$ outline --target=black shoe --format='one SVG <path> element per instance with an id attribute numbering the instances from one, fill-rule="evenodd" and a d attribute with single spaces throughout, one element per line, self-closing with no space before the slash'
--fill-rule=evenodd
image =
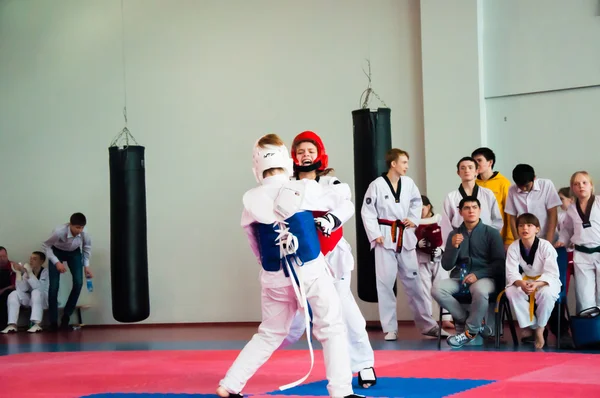
<path id="1" fill-rule="evenodd" d="M 366 397 L 362 395 L 352 394 L 353 395 L 348 395 L 343 398 L 366 398 Z"/>
<path id="2" fill-rule="evenodd" d="M 70 319 L 66 317 L 64 317 L 61 319 L 60 330 L 63 331 L 67 331 L 71 329 L 69 323 Z"/>

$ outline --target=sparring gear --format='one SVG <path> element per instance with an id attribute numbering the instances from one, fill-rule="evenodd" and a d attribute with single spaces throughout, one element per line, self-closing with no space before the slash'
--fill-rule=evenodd
<path id="1" fill-rule="evenodd" d="M 288 176 L 277 174 L 264 179 L 261 185 L 244 194 L 241 225 L 245 229 L 252 250 L 261 264 L 264 257 L 263 250 L 266 245 L 270 251 L 274 245 L 278 254 L 277 266 L 285 265 L 289 276 L 282 270 L 271 272 L 261 269 L 260 275 L 261 287 L 261 325 L 257 332 L 244 348 L 219 384 L 219 391 L 225 390 L 230 394 L 240 394 L 247 382 L 270 357 L 283 340 L 297 311 L 301 310 L 305 315 L 305 329 L 310 330 L 322 344 L 329 395 L 342 397 L 352 394 L 352 377 L 346 332 L 343 322 L 340 301 L 335 291 L 333 280 L 327 269 L 327 263 L 319 252 L 314 260 L 302 263 L 302 251 L 305 244 L 301 232 L 296 231 L 294 221 L 306 222 L 306 230 L 311 230 L 314 242 L 318 232 L 314 223 L 313 210 L 330 211 L 339 207 L 345 197 L 332 191 L 326 191 L 314 180 L 290 181 Z M 294 191 L 304 192 L 298 218 L 286 218 L 287 224 L 275 208 L 284 187 Z M 311 340 L 307 339 L 311 364 L 306 375 L 297 381 L 278 388 L 284 390 L 302 383 L 311 373 L 314 363 L 314 355 Z M 256 223 L 269 225 L 268 235 L 277 239 L 269 244 L 263 243 L 263 236 L 257 235 Z M 308 305 L 310 305 L 314 322 L 312 329 L 309 323 Z M 275 222 L 278 231 L 272 229 Z"/>
<path id="2" fill-rule="evenodd" d="M 321 186 L 341 194 L 345 198 L 344 202 L 331 211 L 312 211 L 316 221 L 323 218 L 331 222 L 330 215 L 336 223 L 328 237 L 321 233 L 317 233 L 320 242 L 321 250 L 330 269 L 335 279 L 334 285 L 341 302 L 343 317 L 348 333 L 348 346 L 350 355 L 352 372 L 357 372 L 374 367 L 374 355 L 366 329 L 366 322 L 351 292 L 351 272 L 354 267 L 354 259 L 350 245 L 343 237 L 343 229 L 342 225 L 354 215 L 354 207 L 351 201 L 351 193 L 349 187 L 334 177 L 324 176 L 316 179 Z M 306 329 L 303 313 L 299 310 L 292 323 L 289 334 L 280 349 L 298 341 Z"/>
<path id="3" fill-rule="evenodd" d="M 375 385 L 377 381 L 377 379 L 374 368 L 370 367 L 371 368 L 365 368 L 358 372 L 358 379 L 359 385 L 363 387 L 367 384 L 371 386 Z"/>
<path id="4" fill-rule="evenodd" d="M 325 235 L 324 233 L 319 233 L 318 236 L 321 248 L 321 252 L 326 255 L 332 251 L 338 244 L 343 237 L 343 227 L 340 227 L 329 232 L 329 235 Z M 330 214 L 325 212 L 319 211 L 313 211 L 313 215 L 315 218 L 315 223 L 320 218 Z M 318 225 L 317 228 L 322 229 Z M 336 219 L 338 218 L 334 216 Z"/>
<path id="5" fill-rule="evenodd" d="M 282 269 L 288 277 L 287 267 L 283 263 L 290 260 L 289 255 L 282 256 L 282 253 L 292 253 L 303 263 L 314 260 L 320 255 L 320 247 L 316 229 L 311 227 L 313 223 L 312 213 L 308 211 L 304 211 L 295 214 L 286 220 L 283 226 L 278 225 L 255 223 L 251 225 L 255 228 L 263 270 L 270 272 L 276 272 Z"/>
<path id="6" fill-rule="evenodd" d="M 337 228 L 340 224 L 339 220 L 333 215 L 333 214 L 329 213 L 320 217 L 316 217 L 314 220 L 317 226 L 321 231 L 324 236 L 330 237 L 333 230 Z"/>
<path id="7" fill-rule="evenodd" d="M 295 137 L 292 146 L 291 157 L 292 155 L 294 166 L 294 171 L 299 172 L 309 172 L 315 170 L 325 170 L 328 166 L 328 156 L 326 153 L 324 145 L 320 137 L 315 133 L 311 131 L 304 131 Z M 303 142 L 313 142 L 317 148 L 317 157 L 311 165 L 303 166 L 296 157 L 296 146 Z"/>
<path id="8" fill-rule="evenodd" d="M 416 235 L 419 240 L 418 249 L 423 252 L 431 255 L 438 247 L 442 246 L 443 242 L 441 228 L 436 222 L 432 224 L 427 224 L 418 226 L 415 232 Z"/>
<path id="9" fill-rule="evenodd" d="M 293 162 L 289 155 L 288 151 L 285 145 L 278 146 L 272 145 L 267 145 L 263 147 L 258 146 L 258 140 L 253 151 L 253 172 L 258 183 L 262 183 L 264 171 L 274 168 L 280 168 L 284 169 L 287 176 L 291 177 L 293 174 Z"/>

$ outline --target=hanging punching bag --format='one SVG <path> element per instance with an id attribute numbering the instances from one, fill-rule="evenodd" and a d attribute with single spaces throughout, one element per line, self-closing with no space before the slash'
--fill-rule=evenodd
<path id="1" fill-rule="evenodd" d="M 385 153 L 391 149 L 391 122 L 390 115 L 392 111 L 388 108 L 379 108 L 376 112 L 369 109 L 362 109 L 353 111 L 354 165 L 355 198 L 356 214 L 360 215 L 365 194 L 371 182 L 388 170 L 385 161 Z M 363 224 L 362 219 L 359 215 L 356 219 L 357 279 L 358 295 L 363 301 L 375 303 L 377 299 L 374 252 L 372 251 Z M 396 293 L 396 285 L 394 285 L 394 293 Z"/>
<path id="2" fill-rule="evenodd" d="M 135 145 L 122 147 L 113 146 L 109 147 L 111 216 L 110 215 L 111 241 L 111 284 L 113 317 L 120 322 L 138 322 L 148 318 L 150 313 L 147 244 L 144 147 Z"/>

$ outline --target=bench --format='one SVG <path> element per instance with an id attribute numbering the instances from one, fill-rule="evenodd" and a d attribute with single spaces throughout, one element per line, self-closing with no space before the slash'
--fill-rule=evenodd
<path id="1" fill-rule="evenodd" d="M 82 310 L 85 310 L 91 308 L 91 305 L 87 304 L 78 304 L 75 309 L 74 314 L 77 318 L 77 323 L 71 326 L 81 327 L 84 326 L 82 318 Z M 19 314 L 19 321 L 23 313 L 27 313 L 27 323 L 29 322 L 30 316 L 31 307 L 21 306 Z M 64 309 L 64 307 L 58 307 L 59 311 Z M 44 315 L 47 313 L 48 309 L 44 309 Z M 42 324 L 45 322 L 42 320 Z"/>

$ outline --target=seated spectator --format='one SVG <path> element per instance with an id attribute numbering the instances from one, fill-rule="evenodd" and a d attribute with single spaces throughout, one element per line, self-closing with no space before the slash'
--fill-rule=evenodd
<path id="1" fill-rule="evenodd" d="M 4 247 L 0 246 L 0 328 L 6 327 L 7 323 L 7 302 L 9 294 L 13 291 L 15 287 L 16 275 L 13 270 L 11 265 L 15 263 L 9 261 L 7 251 Z"/>
<path id="2" fill-rule="evenodd" d="M 48 292 L 49 284 L 48 269 L 41 267 L 46 259 L 45 253 L 37 251 L 31 254 L 29 264 L 21 265 L 16 263 L 13 267 L 15 271 L 21 273 L 21 280 L 16 282 L 16 290 L 12 291 L 8 297 L 7 310 L 8 308 L 8 326 L 2 332 L 4 334 L 17 331 L 17 322 L 21 306 L 31 307 L 31 315 L 30 319 L 32 324 L 27 332 L 33 333 L 43 331 L 40 325 L 43 315 L 43 310 L 48 308 Z"/>
<path id="3" fill-rule="evenodd" d="M 540 222 L 534 214 L 524 213 L 517 217 L 516 221 L 519 239 L 510 245 L 507 253 L 506 268 L 506 295 L 514 309 L 517 320 L 522 331 L 522 339 L 526 340 L 533 335 L 532 331 L 535 331 L 535 347 L 539 349 L 543 348 L 545 343 L 544 332 L 561 290 L 561 285 L 556 250 L 550 242 L 537 236 L 540 230 Z M 534 312 L 534 305 L 538 307 Z M 523 273 L 519 272 L 521 267 Z"/>
<path id="4" fill-rule="evenodd" d="M 485 336 L 491 334 L 489 327 L 481 327 L 489 305 L 489 296 L 496 292 L 496 280 L 501 281 L 503 287 L 505 254 L 503 241 L 498 229 L 483 223 L 480 218 L 481 209 L 479 200 L 472 196 L 462 198 L 458 206 L 460 215 L 464 221 L 458 228 L 450 233 L 447 239 L 446 248 L 442 256 L 442 266 L 446 271 L 451 271 L 450 278 L 436 281 L 432 289 L 432 295 L 442 308 L 447 309 L 453 317 L 455 324 L 456 335 L 448 337 L 447 341 L 450 346 L 458 348 L 470 343 L 477 344 L 482 343 L 482 339 L 475 340 L 479 334 Z M 470 293 L 472 300 L 469 314 L 464 310 L 460 302 L 453 296 L 460 293 Z"/>

